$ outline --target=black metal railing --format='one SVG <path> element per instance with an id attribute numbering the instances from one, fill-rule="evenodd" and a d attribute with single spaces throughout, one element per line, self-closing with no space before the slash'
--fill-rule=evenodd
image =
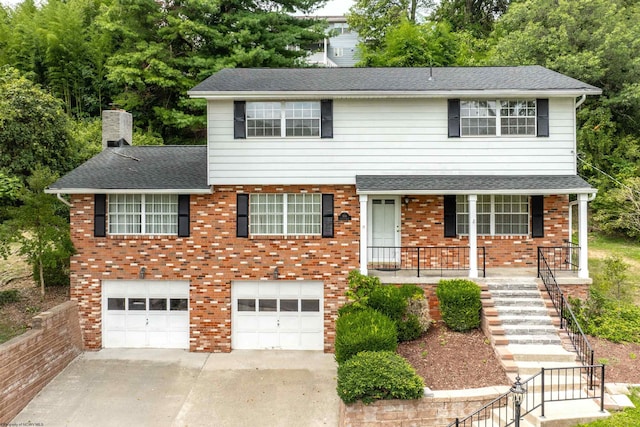
<path id="1" fill-rule="evenodd" d="M 369 246 L 368 251 L 369 269 L 385 271 L 406 270 L 414 270 L 418 278 L 426 271 L 439 271 L 442 276 L 445 271 L 469 270 L 469 246 L 404 246 L 400 247 L 388 246 Z M 479 274 L 486 278 L 486 258 L 485 247 L 477 247 L 477 254 L 478 259 L 477 266 Z"/>
<path id="2" fill-rule="evenodd" d="M 558 271 L 578 271 L 579 265 L 580 247 L 576 244 L 566 239 L 563 246 L 542 247 L 538 247 L 538 268 L 540 268 L 541 262 L 540 256 L 543 255 L 546 260 L 547 264 L 555 276 Z M 538 270 L 538 274 L 540 277 L 540 273 Z"/>
<path id="3" fill-rule="evenodd" d="M 464 418 L 457 418 L 447 427 L 462 426 L 467 427 L 492 426 L 506 427 L 515 424 L 516 413 L 522 418 L 536 409 L 541 408 L 540 416 L 545 417 L 545 403 L 600 398 L 600 410 L 604 412 L 604 388 L 605 368 L 603 364 L 586 366 L 543 369 L 538 373 L 521 383 L 524 394 L 520 395 L 521 403 L 517 405 L 513 388 L 490 402 L 472 414 Z M 600 370 L 598 387 L 590 387 L 588 383 L 589 372 Z"/>
<path id="4" fill-rule="evenodd" d="M 578 355 L 580 362 L 584 365 L 594 365 L 594 352 L 588 340 L 575 316 L 567 299 L 558 285 L 553 272 L 545 256 L 545 248 L 540 247 L 538 250 L 538 276 L 542 281 L 547 291 L 560 318 L 560 328 L 565 330 Z M 590 380 L 593 381 L 594 374 L 592 371 Z"/>

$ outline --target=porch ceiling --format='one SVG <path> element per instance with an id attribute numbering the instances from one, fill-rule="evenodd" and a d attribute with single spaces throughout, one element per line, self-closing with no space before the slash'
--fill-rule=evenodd
<path id="1" fill-rule="evenodd" d="M 570 194 L 593 194 L 598 191 L 580 177 L 575 175 L 436 175 L 357 175 L 356 180 L 356 187 L 358 194 L 485 194 L 525 194 L 529 195 Z"/>

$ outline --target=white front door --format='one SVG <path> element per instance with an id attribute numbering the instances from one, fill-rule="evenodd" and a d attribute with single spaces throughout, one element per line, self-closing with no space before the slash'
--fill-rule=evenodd
<path id="1" fill-rule="evenodd" d="M 102 304 L 103 322 L 102 326 L 103 342 L 103 348 L 140 348 L 144 347 L 153 348 L 189 348 L 189 313 L 188 309 L 189 291 L 189 282 L 185 281 L 124 280 L 102 281 Z"/>
<path id="2" fill-rule="evenodd" d="M 295 350 L 324 350 L 323 282 L 311 281 L 240 281 L 232 283 L 232 349 L 272 349 Z"/>
<path id="3" fill-rule="evenodd" d="M 370 260 L 377 263 L 387 264 L 397 264 L 399 257 L 399 237 L 400 233 L 399 214 L 399 198 L 393 197 L 371 198 L 371 236 L 370 240 L 372 249 L 370 253 Z"/>

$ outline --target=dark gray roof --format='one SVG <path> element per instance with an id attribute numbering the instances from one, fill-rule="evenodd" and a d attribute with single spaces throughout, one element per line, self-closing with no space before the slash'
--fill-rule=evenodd
<path id="1" fill-rule="evenodd" d="M 540 66 L 521 66 L 517 67 L 461 67 L 431 68 L 341 68 L 247 69 L 224 69 L 214 74 L 188 92 L 194 96 L 199 92 L 255 92 L 274 91 L 278 92 L 297 91 L 458 91 L 473 90 L 573 90 L 599 93 L 601 89 Z"/>
<path id="2" fill-rule="evenodd" d="M 585 181 L 581 177 L 574 175 L 533 176 L 513 175 L 506 176 L 470 175 L 357 175 L 356 180 L 356 187 L 358 192 L 417 192 L 442 194 L 461 193 L 484 193 L 514 191 L 530 191 L 540 193 L 560 192 L 561 194 L 584 193 L 592 193 L 596 191 Z"/>
<path id="3" fill-rule="evenodd" d="M 166 189 L 199 190 L 205 190 L 209 188 L 207 181 L 207 146 L 125 146 L 116 148 L 106 148 L 100 153 L 58 180 L 49 187 L 50 192 L 72 192 L 81 189 L 98 189 L 107 190 L 111 189 L 160 190 Z"/>

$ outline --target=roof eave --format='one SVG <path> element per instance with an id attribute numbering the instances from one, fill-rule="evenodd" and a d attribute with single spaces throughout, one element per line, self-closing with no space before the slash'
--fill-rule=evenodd
<path id="1" fill-rule="evenodd" d="M 602 90 L 595 88 L 584 88 L 582 89 L 554 89 L 544 90 L 540 89 L 526 90 L 512 90 L 508 89 L 492 90 L 457 90 L 393 91 L 282 91 L 270 91 L 187 91 L 188 95 L 193 98 L 213 99 L 220 100 L 247 99 L 301 99 L 305 98 L 316 99 L 320 97 L 326 98 L 416 98 L 487 97 L 492 96 L 501 97 L 505 96 L 514 97 L 576 97 L 584 95 L 600 95 Z"/>
<path id="2" fill-rule="evenodd" d="M 534 195 L 538 194 L 545 195 L 586 194 L 596 194 L 598 190 L 594 188 L 575 188 L 553 189 L 509 189 L 487 190 L 447 190 L 439 189 L 417 190 L 412 189 L 402 190 L 355 190 L 358 195 L 441 195 L 445 194 L 450 195 L 468 195 L 472 194 L 481 195 Z"/>
<path id="3" fill-rule="evenodd" d="M 211 194 L 213 191 L 212 187 L 205 188 L 187 189 L 172 189 L 162 188 L 150 189 L 132 188 L 112 189 L 90 188 L 48 188 L 44 190 L 45 193 L 50 194 L 196 194 Z"/>

